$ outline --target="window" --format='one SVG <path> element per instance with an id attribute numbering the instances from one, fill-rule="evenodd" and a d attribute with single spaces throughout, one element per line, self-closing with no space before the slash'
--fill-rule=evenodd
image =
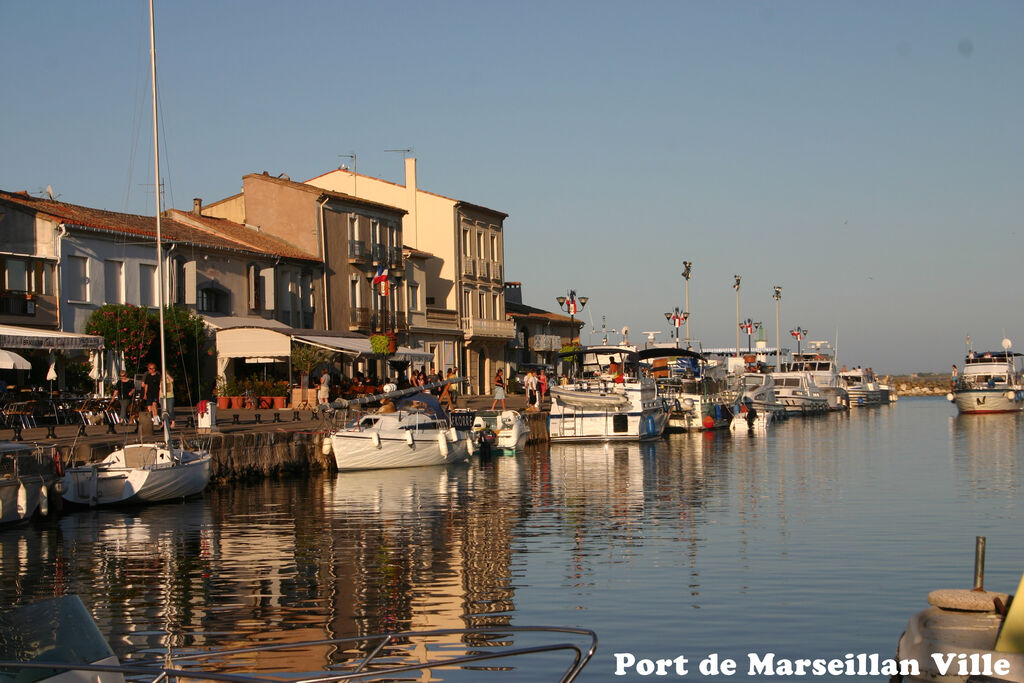
<path id="1" fill-rule="evenodd" d="M 463 301 L 463 315 L 466 317 L 472 317 L 471 306 L 471 294 L 469 290 L 464 290 Z"/>
<path id="2" fill-rule="evenodd" d="M 38 294 L 47 295 L 52 295 L 55 264 L 53 263 L 39 260 L 33 263 L 29 273 L 30 281 L 29 286 L 31 291 Z"/>
<path id="3" fill-rule="evenodd" d="M 248 309 L 251 311 L 258 311 L 262 308 L 261 303 L 263 298 L 262 293 L 262 279 L 260 275 L 260 270 L 257 265 L 251 264 L 247 267 L 248 303 Z"/>
<path id="4" fill-rule="evenodd" d="M 28 291 L 28 265 L 25 261 L 18 259 L 8 259 L 6 262 L 6 276 L 4 284 L 6 289 L 20 291 Z"/>
<path id="5" fill-rule="evenodd" d="M 419 284 L 414 282 L 410 282 L 408 290 L 408 311 L 415 311 L 419 310 Z"/>
<path id="6" fill-rule="evenodd" d="M 210 286 L 199 289 L 197 303 L 197 307 L 200 312 L 209 313 L 228 313 L 228 296 L 226 292 L 215 286 Z"/>
<path id="7" fill-rule="evenodd" d="M 360 306 L 359 289 L 359 284 L 358 277 L 354 277 L 350 280 L 349 291 L 349 303 L 351 307 L 356 308 Z"/>
<path id="8" fill-rule="evenodd" d="M 462 245 L 463 249 L 463 255 L 467 257 L 471 257 L 471 250 L 470 231 L 464 228 L 463 233 Z"/>
<path id="9" fill-rule="evenodd" d="M 491 260 L 497 262 L 499 261 L 498 239 L 497 235 L 491 235 L 490 239 L 491 251 Z"/>
<path id="10" fill-rule="evenodd" d="M 105 302 L 109 304 L 121 304 L 125 303 L 124 292 L 124 264 L 120 261 L 104 261 L 104 280 Z"/>
<path id="11" fill-rule="evenodd" d="M 496 320 L 500 319 L 499 298 L 497 294 L 491 294 L 493 318 Z"/>
<path id="12" fill-rule="evenodd" d="M 68 256 L 64 265 L 65 270 L 63 279 L 66 286 L 66 299 L 73 301 L 87 301 L 89 297 L 88 268 L 87 270 L 88 261 L 86 257 L 78 256 Z"/>
<path id="13" fill-rule="evenodd" d="M 484 233 L 481 231 L 477 231 L 477 258 L 484 258 L 486 253 L 484 247 Z"/>
<path id="14" fill-rule="evenodd" d="M 484 292 L 478 292 L 478 305 L 479 305 L 477 317 L 482 318 L 486 318 L 486 296 Z"/>
<path id="15" fill-rule="evenodd" d="M 150 264 L 140 264 L 139 269 L 139 300 L 141 306 L 155 307 L 158 305 L 157 298 L 157 281 L 156 274 L 157 270 L 156 265 Z"/>
<path id="16" fill-rule="evenodd" d="M 350 241 L 355 241 L 359 239 L 358 232 L 358 228 L 357 217 L 351 214 L 348 219 L 348 237 Z"/>

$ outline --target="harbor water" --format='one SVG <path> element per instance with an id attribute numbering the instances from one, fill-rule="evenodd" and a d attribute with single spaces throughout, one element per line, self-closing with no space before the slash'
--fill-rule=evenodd
<path id="1" fill-rule="evenodd" d="M 600 648 L 580 679 L 590 681 L 640 679 L 638 672 L 616 678 L 616 653 L 628 653 L 637 660 L 688 657 L 688 680 L 750 680 L 750 655 L 833 660 L 862 653 L 890 658 L 910 615 L 924 607 L 926 594 L 935 588 L 971 588 L 976 535 L 987 536 L 986 588 L 1013 592 L 1024 566 L 1021 493 L 1024 477 L 1023 419 L 1017 415 L 961 416 L 942 399 L 906 398 L 891 406 L 788 421 L 761 435 L 715 433 L 671 435 L 655 443 L 533 446 L 520 455 L 454 466 L 287 478 L 209 490 L 201 499 L 137 509 L 69 512 L 57 519 L 0 531 L 0 607 L 16 606 L 56 595 L 79 594 L 117 654 L 125 658 L 172 648 L 223 647 L 347 636 L 388 630 L 516 625 L 567 625 L 596 630 Z M 712 655 L 739 663 L 734 676 L 700 674 L 696 664 Z M 535 672 L 500 671 L 497 680 L 546 680 Z M 841 680 L 884 680 L 854 673 Z"/>

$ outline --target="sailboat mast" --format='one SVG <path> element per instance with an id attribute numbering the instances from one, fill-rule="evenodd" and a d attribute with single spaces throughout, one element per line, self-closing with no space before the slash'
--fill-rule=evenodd
<path id="1" fill-rule="evenodd" d="M 161 377 L 160 401 L 158 405 L 160 411 L 166 443 L 170 443 L 168 422 L 170 417 L 163 414 L 163 408 L 166 404 L 167 381 L 165 341 L 164 336 L 164 267 L 162 249 L 160 165 L 159 146 L 157 96 L 156 63 L 154 0 L 149 0 L 151 57 L 151 66 L 154 160 L 155 203 L 157 274 L 157 303 L 158 307 Z"/>

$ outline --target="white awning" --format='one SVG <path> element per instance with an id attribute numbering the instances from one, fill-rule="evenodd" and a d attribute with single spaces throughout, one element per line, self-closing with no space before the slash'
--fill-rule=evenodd
<path id="1" fill-rule="evenodd" d="M 6 325 L 0 325 L 0 348 L 46 349 L 51 350 L 98 350 L 103 348 L 103 338 L 99 336 Z"/>
<path id="2" fill-rule="evenodd" d="M 369 338 L 337 337 L 310 335 L 294 335 L 295 340 L 301 342 L 355 356 L 370 357 L 374 356 Z M 387 357 L 388 360 L 403 361 L 428 361 L 433 359 L 433 354 L 406 347 L 398 347 L 396 353 Z"/>
<path id="3" fill-rule="evenodd" d="M 291 335 L 273 329 L 250 327 L 238 327 L 234 328 L 216 330 L 216 347 L 219 358 L 268 359 L 289 358 L 291 353 Z M 271 361 L 256 361 L 260 362 L 273 362 Z"/>

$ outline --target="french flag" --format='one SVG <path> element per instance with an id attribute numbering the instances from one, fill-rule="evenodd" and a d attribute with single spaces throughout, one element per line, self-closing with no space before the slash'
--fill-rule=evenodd
<path id="1" fill-rule="evenodd" d="M 377 272 L 372 281 L 374 285 L 378 286 L 379 291 L 382 296 L 387 296 L 389 292 L 388 273 L 388 269 L 381 264 L 378 268 Z"/>
<path id="2" fill-rule="evenodd" d="M 794 330 L 790 332 L 792 333 L 791 334 L 794 338 L 798 340 L 802 340 L 804 334 L 800 331 Z"/>
<path id="3" fill-rule="evenodd" d="M 574 290 L 570 292 L 570 297 L 568 303 L 568 310 L 572 316 L 579 312 L 577 299 Z"/>

